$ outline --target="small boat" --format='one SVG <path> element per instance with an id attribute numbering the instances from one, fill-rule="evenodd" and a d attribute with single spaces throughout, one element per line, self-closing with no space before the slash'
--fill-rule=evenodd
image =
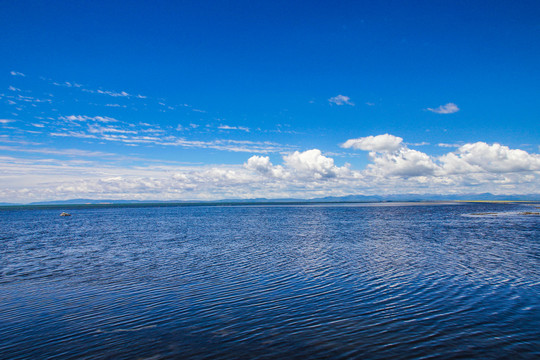
<path id="1" fill-rule="evenodd" d="M 59 215 L 62 216 L 71 216 L 71 214 L 64 212 L 63 212 Z"/>

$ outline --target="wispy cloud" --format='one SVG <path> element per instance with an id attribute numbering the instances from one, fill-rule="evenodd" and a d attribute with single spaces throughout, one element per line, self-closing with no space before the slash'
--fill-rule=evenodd
<path id="1" fill-rule="evenodd" d="M 350 97 L 346 96 L 340 94 L 329 99 L 327 100 L 332 104 L 334 104 L 339 106 L 346 105 L 354 106 L 354 103 L 350 101 Z"/>
<path id="2" fill-rule="evenodd" d="M 426 110 L 439 114 L 450 114 L 458 112 L 460 110 L 456 104 L 452 103 L 448 103 L 435 108 L 427 108 Z"/>
<path id="3" fill-rule="evenodd" d="M 113 156 L 118 156 L 117 154 L 101 152 L 99 151 L 91 151 L 76 149 L 63 149 L 37 148 L 23 148 L 12 146 L 0 146 L 0 150 L 6 151 L 17 152 L 36 153 L 50 155 L 58 155 L 74 157 L 82 156 L 85 157 L 95 157 L 100 158 L 106 156 L 112 157 Z"/>
<path id="4" fill-rule="evenodd" d="M 130 134 L 136 134 L 139 132 L 131 130 L 127 130 L 115 127 L 109 126 L 103 126 L 96 124 L 90 124 L 88 127 L 88 131 L 91 133 L 97 133 L 101 134 L 106 133 Z"/>
<path id="5" fill-rule="evenodd" d="M 83 122 L 88 121 L 92 121 L 106 123 L 118 122 L 118 120 L 110 117 L 104 116 L 97 116 L 77 115 L 68 115 L 70 116 L 65 116 L 58 118 L 61 120 L 76 121 Z"/>
<path id="6" fill-rule="evenodd" d="M 130 98 L 146 99 L 147 97 L 139 94 L 135 95 L 130 94 L 125 91 L 115 91 L 99 89 L 96 90 L 88 88 L 81 84 L 73 82 L 66 81 L 62 82 L 55 81 L 51 79 L 48 79 L 44 77 L 41 77 L 42 80 L 46 81 L 55 86 L 73 88 L 71 87 L 78 88 L 82 91 L 87 93 L 96 94 L 106 95 L 117 98 L 119 97 Z"/>
<path id="7" fill-rule="evenodd" d="M 49 135 L 59 137 L 69 137 L 98 140 L 122 143 L 126 145 L 130 144 L 147 145 L 153 145 L 173 147 L 211 149 L 234 152 L 269 153 L 276 153 L 293 150 L 294 147 L 266 141 L 261 142 L 244 140 L 220 139 L 210 141 L 196 140 L 190 140 L 180 137 L 162 134 L 159 130 L 152 132 L 152 136 L 143 135 L 139 135 L 137 131 L 133 131 L 110 127 L 102 127 L 95 124 L 90 124 L 87 131 L 80 131 L 68 130 L 52 132 Z"/>
<path id="8" fill-rule="evenodd" d="M 431 144 L 428 142 L 419 142 L 417 143 L 405 143 L 406 145 L 415 146 L 426 146 Z"/>
<path id="9" fill-rule="evenodd" d="M 7 119 L 0 119 L 0 124 L 6 124 L 11 123 L 16 121 L 17 120 Z"/>
<path id="10" fill-rule="evenodd" d="M 56 86 L 67 87 L 71 87 L 82 88 L 83 86 L 81 84 L 69 82 L 67 81 L 61 83 L 53 81 L 52 84 Z"/>
<path id="11" fill-rule="evenodd" d="M 454 144 L 444 143 L 440 143 L 438 144 L 437 145 L 437 146 L 445 148 L 456 148 L 462 146 L 459 144 Z"/>
<path id="12" fill-rule="evenodd" d="M 100 90 L 99 89 L 95 91 L 97 92 L 95 93 L 108 95 L 114 97 L 129 97 L 132 96 L 128 93 L 124 91 L 119 92 Z"/>
<path id="13" fill-rule="evenodd" d="M 13 76 L 20 76 L 25 77 L 26 75 L 20 72 L 12 71 L 10 71 L 10 74 Z"/>
<path id="14" fill-rule="evenodd" d="M 221 125 L 217 127 L 219 128 L 217 129 L 226 130 L 239 130 L 247 132 L 250 132 L 250 129 L 246 127 L 238 126 Z"/>
<path id="15" fill-rule="evenodd" d="M 192 123 L 188 124 L 190 125 L 183 125 L 179 124 L 176 128 L 177 131 L 183 131 L 195 129 L 199 127 L 199 125 Z"/>

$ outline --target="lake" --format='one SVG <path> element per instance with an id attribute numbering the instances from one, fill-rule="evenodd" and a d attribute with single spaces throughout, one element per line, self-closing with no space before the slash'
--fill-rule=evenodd
<path id="1" fill-rule="evenodd" d="M 364 204 L 127 207 L 3 208 L 0 212 L 0 359 L 289 359 L 532 359 L 540 357 L 540 216 L 521 213 L 540 211 L 535 204 L 448 203 L 386 203 Z M 71 213 L 72 217 L 59 217 L 62 210 Z"/>

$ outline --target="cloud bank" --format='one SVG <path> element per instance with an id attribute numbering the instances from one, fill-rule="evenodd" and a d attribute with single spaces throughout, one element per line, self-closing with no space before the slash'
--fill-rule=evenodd
<path id="1" fill-rule="evenodd" d="M 450 194 L 491 192 L 495 194 L 527 194 L 540 193 L 540 155 L 494 143 L 479 142 L 463 144 L 454 151 L 438 156 L 433 156 L 408 147 L 400 137 L 388 134 L 349 139 L 342 144 L 344 148 L 368 152 L 370 163 L 363 169 L 355 170 L 348 164 L 337 165 L 335 160 L 318 149 L 290 152 L 282 155 L 279 163 L 274 164 L 268 156 L 255 155 L 248 157 L 243 164 L 222 166 L 149 165 L 133 167 L 108 164 L 92 160 L 92 156 L 103 158 L 104 154 L 85 153 L 85 160 L 24 159 L 6 156 L 0 156 L 0 170 L 4 176 L 0 179 L 1 201 L 21 202 L 84 197 L 99 199 L 113 198 L 120 199 L 204 200 L 230 198 L 278 198 L 287 197 L 306 198 L 355 194 L 375 195 L 380 194 L 412 193 L 421 194 L 429 193 Z M 45 149 L 44 154 L 54 154 L 55 150 Z M 80 155 L 74 148 L 71 153 Z M 59 183 L 58 173 L 63 174 Z M 105 154 L 110 158 L 115 154 Z"/>

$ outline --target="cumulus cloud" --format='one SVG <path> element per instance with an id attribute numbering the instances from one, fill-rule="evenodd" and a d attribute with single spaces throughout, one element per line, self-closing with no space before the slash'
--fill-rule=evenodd
<path id="1" fill-rule="evenodd" d="M 410 149 L 405 147 L 393 152 L 386 152 L 382 153 L 370 152 L 370 157 L 374 163 L 367 166 L 373 173 L 374 175 L 387 176 L 400 176 L 404 177 L 427 176 L 432 175 L 438 167 L 428 155 L 422 152 Z"/>
<path id="2" fill-rule="evenodd" d="M 300 175 L 304 175 L 309 177 L 313 177 L 317 179 L 328 178 L 332 178 L 347 172 L 349 170 L 347 166 L 341 167 L 336 166 L 333 159 L 322 155 L 321 151 L 317 149 L 313 149 L 302 152 L 296 151 L 289 155 L 283 156 L 285 166 L 293 170 Z"/>
<path id="3" fill-rule="evenodd" d="M 510 148 L 496 143 L 491 145 L 483 142 L 477 142 L 472 144 L 466 144 L 458 148 L 457 151 L 441 156 L 440 160 L 446 173 L 450 174 L 459 173 L 484 172 L 495 173 L 508 173 L 515 172 L 536 171 L 540 171 L 540 155 L 534 154 L 530 154 L 523 150 Z"/>
<path id="4" fill-rule="evenodd" d="M 382 134 L 384 135 L 371 136 L 347 140 L 347 141 L 340 146 L 343 148 L 350 148 L 371 151 L 383 152 L 388 151 L 393 151 L 397 150 L 403 146 L 403 138 L 388 134 Z"/>
<path id="5" fill-rule="evenodd" d="M 340 178 L 354 176 L 350 169 L 348 164 L 342 167 L 335 166 L 333 159 L 322 155 L 321 151 L 317 149 L 313 149 L 302 152 L 296 151 L 287 155 L 283 156 L 283 165 L 274 165 L 270 162 L 269 157 L 263 156 L 253 156 L 243 165 L 247 169 L 252 170 L 264 175 L 282 179 L 287 179 L 293 181 L 327 181 Z"/>
<path id="6" fill-rule="evenodd" d="M 452 103 L 448 103 L 435 108 L 427 108 L 426 110 L 439 114 L 450 114 L 458 112 L 460 110 L 456 104 Z"/>
<path id="7" fill-rule="evenodd" d="M 327 100 L 332 104 L 334 104 L 339 106 L 346 105 L 354 106 L 354 103 L 350 101 L 350 97 L 346 96 L 340 94 L 329 99 Z"/>
<path id="8" fill-rule="evenodd" d="M 72 149 L 66 150 L 32 147 L 30 151 L 22 147 L 1 147 L 4 151 L 14 155 L 0 154 L 0 201 L 32 201 L 82 197 L 95 198 L 183 200 L 266 197 L 270 198 L 287 197 L 306 198 L 355 194 L 437 193 L 441 194 L 483 192 L 510 194 L 540 193 L 540 155 L 498 144 L 480 142 L 465 144 L 443 156 L 432 156 L 427 153 L 408 148 L 401 138 L 387 134 L 365 138 L 357 148 L 369 151 L 369 163 L 365 169 L 354 170 L 347 163 L 339 167 L 330 155 L 318 149 L 299 151 L 291 150 L 273 163 L 270 157 L 258 155 L 248 156 L 243 164 L 202 166 L 149 162 L 133 166 L 130 159 L 123 160 L 112 154 Z M 128 133 L 117 133 L 107 124 L 93 134 L 81 132 L 81 136 L 93 136 L 97 140 L 125 141 L 131 144 L 146 143 L 164 145 L 167 140 L 171 145 L 198 148 L 237 149 L 248 152 L 258 147 L 273 146 L 269 144 L 235 140 L 193 141 L 180 138 L 165 139 L 155 136 L 134 136 Z M 15 156 L 21 152 L 45 154 L 50 158 L 39 159 Z M 62 173 L 62 182 L 58 182 L 58 173 Z M 97 129 L 100 124 L 90 123 Z"/>
<path id="9" fill-rule="evenodd" d="M 372 163 L 368 165 L 365 173 L 380 178 L 391 176 L 410 178 L 411 177 L 430 177 L 431 181 L 439 183 L 484 183 L 497 180 L 503 182 L 498 175 L 520 172 L 540 171 L 540 154 L 530 154 L 523 150 L 510 148 L 496 143 L 491 145 L 482 142 L 460 145 L 438 144 L 442 147 L 459 147 L 456 151 L 438 157 L 434 157 L 420 151 L 409 149 L 403 142 L 401 138 L 388 134 L 347 140 L 341 147 L 370 151 L 369 155 Z"/>
<path id="10" fill-rule="evenodd" d="M 270 161 L 269 156 L 256 156 L 256 155 L 249 158 L 247 162 L 243 165 L 246 169 L 255 171 L 262 174 L 277 178 L 283 178 L 288 177 L 284 170 L 282 166 L 274 166 Z"/>

